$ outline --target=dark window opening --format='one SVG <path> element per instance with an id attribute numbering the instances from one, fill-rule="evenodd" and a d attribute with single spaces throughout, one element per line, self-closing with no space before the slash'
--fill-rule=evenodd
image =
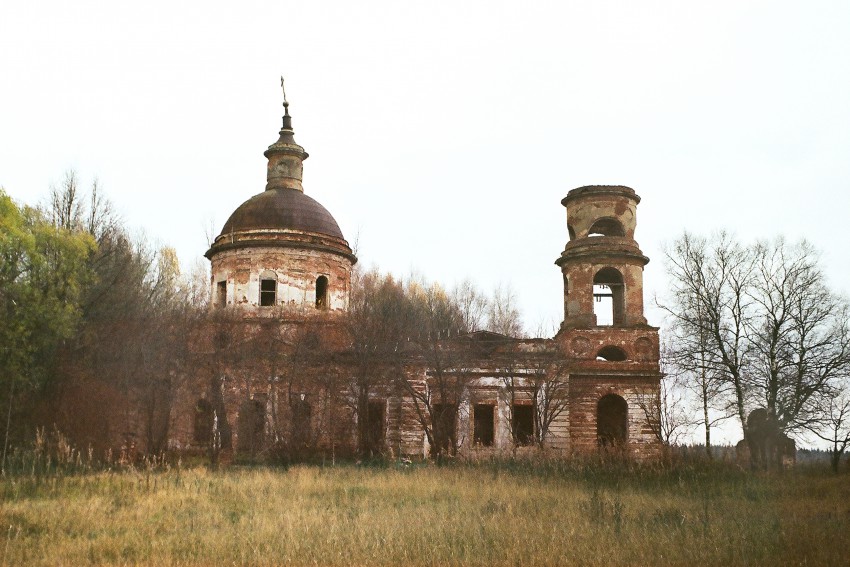
<path id="1" fill-rule="evenodd" d="M 457 443 L 456 428 L 457 406 L 452 404 L 434 404 L 432 410 L 434 442 L 442 453 L 452 453 Z"/>
<path id="2" fill-rule="evenodd" d="M 613 268 L 607 267 L 598 271 L 593 280 L 594 312 L 597 318 L 597 326 L 618 326 L 625 324 L 625 299 L 623 279 L 619 271 Z"/>
<path id="3" fill-rule="evenodd" d="M 316 281 L 316 300 L 315 304 L 317 309 L 328 309 L 328 278 L 325 276 L 319 276 Z"/>
<path id="4" fill-rule="evenodd" d="M 597 439 L 600 447 L 616 447 L 623 446 L 627 440 L 628 412 L 628 406 L 626 402 L 621 396 L 614 394 L 607 394 L 600 399 L 597 406 Z"/>
<path id="5" fill-rule="evenodd" d="M 494 442 L 494 410 L 495 406 L 490 404 L 476 404 L 474 407 L 474 431 L 473 440 L 474 444 L 484 446 L 492 446 Z"/>
<path id="6" fill-rule="evenodd" d="M 568 230 L 569 240 L 573 241 L 576 237 L 576 235 L 575 231 L 572 226 L 568 224 Z"/>
<path id="7" fill-rule="evenodd" d="M 592 237 L 601 236 L 610 236 L 625 237 L 625 232 L 623 226 L 617 219 L 608 217 L 606 218 L 598 219 L 591 227 L 588 232 L 588 236 Z"/>
<path id="8" fill-rule="evenodd" d="M 623 350 L 615 346 L 607 346 L 598 351 L 596 359 L 612 362 L 618 362 L 627 360 L 627 355 Z"/>
<path id="9" fill-rule="evenodd" d="M 514 404 L 512 407 L 512 434 L 518 445 L 531 445 L 534 440 L 534 405 L 520 405 Z"/>
<path id="10" fill-rule="evenodd" d="M 214 414 L 213 406 L 206 400 L 202 399 L 197 402 L 195 409 L 193 438 L 196 444 L 207 446 L 212 442 Z"/>
<path id="11" fill-rule="evenodd" d="M 227 285 L 226 281 L 217 282 L 216 290 L 216 294 L 215 305 L 218 307 L 225 307 L 227 299 L 226 295 L 227 293 Z"/>
<path id="12" fill-rule="evenodd" d="M 384 437 L 384 417 L 386 401 L 370 401 L 367 405 L 367 410 L 364 422 L 365 440 L 365 448 L 368 455 L 378 455 L 383 453 Z"/>
<path id="13" fill-rule="evenodd" d="M 274 306 L 276 302 L 276 293 L 277 281 L 274 279 L 262 279 L 260 287 L 260 306 Z"/>

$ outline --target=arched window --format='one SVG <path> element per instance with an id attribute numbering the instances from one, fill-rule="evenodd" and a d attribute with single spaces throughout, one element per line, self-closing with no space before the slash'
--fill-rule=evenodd
<path id="1" fill-rule="evenodd" d="M 316 283 L 316 299 L 315 303 L 317 309 L 328 309 L 328 278 L 323 275 L 317 278 Z"/>
<path id="2" fill-rule="evenodd" d="M 571 241 L 575 239 L 576 238 L 576 234 L 574 229 L 573 228 L 569 223 L 567 226 L 568 230 L 569 240 Z"/>
<path id="3" fill-rule="evenodd" d="M 204 446 L 208 445 L 212 442 L 213 424 L 213 407 L 206 399 L 201 399 L 197 401 L 195 409 L 193 438 L 195 443 Z"/>
<path id="4" fill-rule="evenodd" d="M 604 217 L 594 222 L 588 232 L 588 236 L 610 236 L 625 237 L 625 232 L 623 227 L 619 220 L 612 217 Z"/>
<path id="5" fill-rule="evenodd" d="M 609 345 L 602 348 L 597 354 L 596 359 L 612 362 L 618 362 L 627 360 L 627 356 L 625 352 L 618 347 Z"/>
<path id="6" fill-rule="evenodd" d="M 384 449 L 385 416 L 386 400 L 370 400 L 366 405 L 366 415 L 362 416 L 363 422 L 362 424 L 364 437 L 364 449 L 368 455 L 375 456 L 382 454 Z"/>
<path id="7" fill-rule="evenodd" d="M 265 405 L 262 400 L 257 399 L 245 400 L 240 407 L 238 422 L 238 449 L 240 453 L 253 457 L 262 450 L 264 441 L 265 423 Z"/>
<path id="8" fill-rule="evenodd" d="M 292 396 L 290 403 L 292 413 L 291 442 L 292 448 L 297 454 L 309 448 L 312 442 L 312 406 L 307 400 L 306 394 L 297 394 Z"/>
<path id="9" fill-rule="evenodd" d="M 274 306 L 276 303 L 277 281 L 277 277 L 275 273 L 270 271 L 264 271 L 260 277 L 260 306 Z"/>
<path id="10" fill-rule="evenodd" d="M 614 394 L 609 394 L 601 397 L 597 405 L 597 439 L 600 447 L 615 447 L 622 446 L 627 442 L 628 419 L 628 404 L 621 396 Z"/>
<path id="11" fill-rule="evenodd" d="M 607 267 L 598 271 L 593 279 L 594 313 L 597 318 L 597 326 L 619 326 L 625 324 L 625 294 L 623 278 L 619 271 L 614 268 Z"/>

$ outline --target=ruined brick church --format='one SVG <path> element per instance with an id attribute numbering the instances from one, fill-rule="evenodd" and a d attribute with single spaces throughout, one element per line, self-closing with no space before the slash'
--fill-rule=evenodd
<path id="1" fill-rule="evenodd" d="M 303 190 L 303 162 L 309 155 L 295 140 L 287 102 L 278 140 L 265 151 L 268 163 L 266 188 L 235 209 L 205 255 L 211 262 L 211 308 L 214 324 L 198 347 L 209 362 L 174 398 L 168 444 L 174 450 L 202 451 L 214 442 L 226 453 L 262 458 L 275 452 L 351 455 L 367 451 L 395 457 L 427 457 L 437 445 L 458 454 L 498 452 L 536 443 L 566 455 L 616 449 L 638 458 L 656 454 L 659 444 L 653 432 L 651 408 L 657 408 L 660 381 L 658 328 L 648 325 L 643 312 L 643 268 L 648 262 L 635 241 L 637 194 L 629 187 L 598 185 L 572 189 L 561 202 L 566 209 L 568 241 L 556 261 L 563 278 L 564 320 L 553 338 L 517 339 L 486 332 L 438 338 L 443 355 L 438 365 L 423 346 L 406 343 L 393 363 L 382 370 L 383 380 L 357 387 L 363 361 L 352 347 L 345 318 L 351 302 L 353 265 L 358 262 L 332 214 Z M 594 304 L 607 306 L 606 321 L 594 311 Z"/>

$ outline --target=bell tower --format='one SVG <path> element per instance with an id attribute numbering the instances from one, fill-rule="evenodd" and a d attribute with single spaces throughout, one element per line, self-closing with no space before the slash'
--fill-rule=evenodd
<path id="1" fill-rule="evenodd" d="M 569 379 L 570 399 L 569 419 L 570 439 L 573 450 L 584 452 L 599 449 L 623 451 L 635 457 L 644 457 L 654 453 L 658 446 L 644 410 L 652 399 L 658 399 L 660 378 L 658 329 L 647 324 L 644 312 L 643 287 L 643 268 L 649 261 L 635 241 L 636 211 L 640 198 L 631 187 L 600 185 L 581 187 L 570 191 L 561 202 L 566 208 L 569 240 L 556 263 L 561 269 L 564 287 L 564 319 L 556 338 L 570 361 Z"/>
<path id="2" fill-rule="evenodd" d="M 571 191 L 561 202 L 567 209 L 567 222 L 569 241 L 556 264 L 561 268 L 564 282 L 564 319 L 562 327 L 591 327 L 605 325 L 617 327 L 630 327 L 647 324 L 643 312 L 643 268 L 650 260 L 643 254 L 634 238 L 636 223 L 636 208 L 641 199 L 631 188 L 620 186 L 586 186 Z M 594 304 L 604 304 L 604 320 L 594 311 Z"/>

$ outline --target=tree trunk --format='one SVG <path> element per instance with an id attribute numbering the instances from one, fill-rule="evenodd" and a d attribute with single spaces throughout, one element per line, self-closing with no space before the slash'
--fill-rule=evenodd
<path id="1" fill-rule="evenodd" d="M 14 387 L 15 383 L 14 380 L 10 380 L 10 393 L 9 404 L 7 410 L 7 417 L 2 458 L 2 467 L 0 467 L 0 471 L 5 477 L 5 468 L 9 437 L 9 432 L 11 420 L 12 407 L 13 403 Z"/>
<path id="2" fill-rule="evenodd" d="M 705 429 L 705 450 L 708 458 L 711 459 L 713 458 L 711 447 L 711 440 L 709 414 L 709 409 L 706 397 L 703 397 L 703 409 Z"/>

